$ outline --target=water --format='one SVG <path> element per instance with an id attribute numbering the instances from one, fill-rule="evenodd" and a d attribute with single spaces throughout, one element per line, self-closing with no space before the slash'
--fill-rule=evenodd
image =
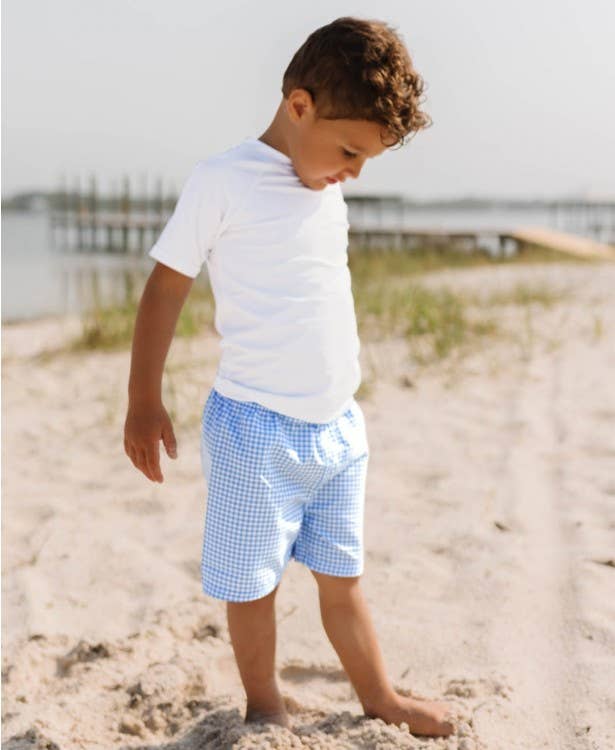
<path id="1" fill-rule="evenodd" d="M 24 213 L 2 211 L 2 323 L 45 316 L 84 312 L 96 305 L 123 302 L 133 286 L 137 294 L 156 262 L 147 256 L 147 251 L 129 256 L 118 254 L 65 252 L 54 246 L 47 213 L 43 211 Z M 402 215 L 396 208 L 374 209 L 352 205 L 349 209 L 349 220 L 352 226 L 374 227 L 392 225 L 418 228 L 479 229 L 511 229 L 525 225 L 545 226 L 613 242 L 614 227 L 602 227 L 602 235 L 596 233 L 597 229 L 574 222 L 574 216 L 564 225 L 553 213 L 541 208 L 509 211 L 483 209 L 477 210 L 405 209 Z M 206 283 L 206 266 L 196 283 Z"/>
<path id="2" fill-rule="evenodd" d="M 118 302 L 125 298 L 127 285 L 131 278 L 138 278 L 146 274 L 148 266 L 154 268 L 153 259 L 102 254 L 63 253 L 53 246 L 47 213 L 43 212 L 23 213 L 4 211 L 2 215 L 2 323 L 45 316 L 78 313 L 91 308 L 98 300 L 104 303 Z"/>

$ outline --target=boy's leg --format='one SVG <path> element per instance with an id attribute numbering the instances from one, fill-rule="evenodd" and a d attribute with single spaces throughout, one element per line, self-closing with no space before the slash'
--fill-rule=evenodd
<path id="1" fill-rule="evenodd" d="M 406 722 L 411 733 L 432 736 L 447 736 L 455 730 L 453 724 L 445 718 L 451 707 L 445 703 L 418 700 L 397 693 L 388 678 L 376 634 L 359 581 L 359 577 L 339 577 L 312 572 L 318 582 L 321 613 L 324 628 L 342 663 L 356 691 L 366 715 L 381 718 L 388 723 L 400 724 Z"/>
<path id="2" fill-rule="evenodd" d="M 277 686 L 275 672 L 275 647 L 276 639 L 275 598 L 278 586 L 270 594 L 259 599 L 245 602 L 227 602 L 227 615 L 229 631 L 235 656 L 246 694 L 247 702 L 245 721 L 269 721 L 289 727 L 289 721 L 284 702 Z"/>

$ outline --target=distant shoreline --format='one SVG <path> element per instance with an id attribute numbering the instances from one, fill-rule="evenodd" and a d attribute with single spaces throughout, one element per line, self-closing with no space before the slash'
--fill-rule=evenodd
<path id="1" fill-rule="evenodd" d="M 615 209 L 615 195 L 608 195 L 592 197 L 574 196 L 533 197 L 526 198 L 465 196 L 442 198 L 415 198 L 397 193 L 367 193 L 365 194 L 344 194 L 345 201 L 349 204 L 370 204 L 398 206 L 402 205 L 407 209 L 436 210 L 548 210 L 552 208 L 599 207 Z M 61 194 L 57 191 L 27 191 L 1 197 L 1 210 L 24 213 L 42 213 L 60 208 L 71 194 Z M 116 199 L 110 196 L 100 195 L 98 199 L 101 210 L 107 210 Z M 165 204 L 174 205 L 178 196 L 174 195 L 165 197 Z M 133 200 L 136 207 L 141 199 L 135 197 Z"/>

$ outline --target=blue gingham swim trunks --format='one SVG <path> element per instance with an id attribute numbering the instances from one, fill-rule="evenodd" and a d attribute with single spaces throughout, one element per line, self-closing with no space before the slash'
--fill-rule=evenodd
<path id="1" fill-rule="evenodd" d="M 291 557 L 317 572 L 338 576 L 360 576 L 363 571 L 363 523 L 366 474 L 369 453 L 364 416 L 359 403 L 353 398 L 348 409 L 328 423 L 306 422 L 269 409 L 255 402 L 230 399 L 212 387 L 203 410 L 201 424 L 201 463 L 207 486 L 207 500 L 201 564 L 202 592 L 225 601 L 248 601 L 264 597 L 277 586 Z"/>

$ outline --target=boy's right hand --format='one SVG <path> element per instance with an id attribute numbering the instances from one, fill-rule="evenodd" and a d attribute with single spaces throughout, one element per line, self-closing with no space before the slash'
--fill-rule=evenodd
<path id="1" fill-rule="evenodd" d="M 124 430 L 124 445 L 126 453 L 132 461 L 135 467 L 142 471 L 152 481 L 160 482 L 164 481 L 160 466 L 160 457 L 159 442 L 161 438 L 169 457 L 175 459 L 177 455 L 177 445 L 171 421 L 166 410 L 162 404 L 152 407 L 152 405 L 134 405 L 130 404 L 128 410 Z"/>

